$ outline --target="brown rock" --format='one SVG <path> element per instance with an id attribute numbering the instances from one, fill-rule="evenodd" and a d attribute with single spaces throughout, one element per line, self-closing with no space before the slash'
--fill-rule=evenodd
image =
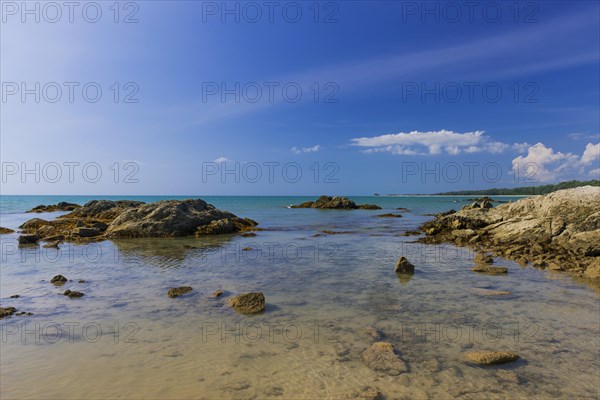
<path id="1" fill-rule="evenodd" d="M 217 298 L 223 295 L 224 293 L 224 291 L 222 290 L 217 290 L 212 293 L 211 297 Z"/>
<path id="2" fill-rule="evenodd" d="M 469 362 L 484 365 L 491 365 L 502 364 L 516 361 L 519 357 L 518 353 L 510 352 L 482 351 L 475 351 L 473 352 L 468 352 L 463 354 L 464 358 Z"/>
<path id="3" fill-rule="evenodd" d="M 411 274 L 415 272 L 414 271 L 415 267 L 408 261 L 406 257 L 402 256 L 398 260 L 395 267 L 395 272 L 398 273 L 407 273 Z"/>
<path id="4" fill-rule="evenodd" d="M 257 313 L 261 312 L 265 310 L 265 298 L 262 292 L 252 292 L 238 295 L 234 297 L 229 300 L 229 305 L 234 308 L 238 312 L 244 314 L 250 314 Z"/>
<path id="5" fill-rule="evenodd" d="M 51 283 L 56 284 L 63 284 L 67 282 L 68 280 L 67 278 L 61 275 L 55 275 L 50 281 Z"/>
<path id="6" fill-rule="evenodd" d="M 11 229 L 3 227 L 0 227 L 0 234 L 7 234 L 14 233 L 15 231 Z"/>
<path id="7" fill-rule="evenodd" d="M 474 258 L 474 262 L 480 264 L 482 263 L 487 264 L 493 264 L 494 261 L 492 255 L 481 252 L 479 252 L 475 254 Z"/>
<path id="8" fill-rule="evenodd" d="M 172 288 L 168 289 L 167 295 L 171 298 L 176 298 L 192 291 L 193 289 L 192 287 L 188 286 L 184 286 L 180 287 Z"/>
<path id="9" fill-rule="evenodd" d="M 17 310 L 13 307 L 0 307 L 0 319 L 13 315 Z"/>
<path id="10" fill-rule="evenodd" d="M 63 294 L 66 296 L 68 296 L 70 298 L 79 298 L 84 296 L 84 293 L 77 291 L 66 290 Z"/>
<path id="11" fill-rule="evenodd" d="M 362 353 L 362 360 L 368 367 L 378 372 L 381 372 L 393 376 L 399 375 L 408 371 L 408 369 L 404 361 L 395 352 L 392 344 L 385 342 L 377 342 Z"/>
<path id="12" fill-rule="evenodd" d="M 481 273 L 492 274 L 496 275 L 497 274 L 507 274 L 508 272 L 508 268 L 504 267 L 498 267 L 490 266 L 486 264 L 479 264 L 470 269 L 475 272 Z"/>

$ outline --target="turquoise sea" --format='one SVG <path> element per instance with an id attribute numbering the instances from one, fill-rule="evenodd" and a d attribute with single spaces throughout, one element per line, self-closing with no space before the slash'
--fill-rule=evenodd
<path id="1" fill-rule="evenodd" d="M 472 196 L 422 196 L 366 197 L 350 196 L 355 202 L 381 205 L 383 211 L 291 209 L 287 207 L 316 197 L 201 196 L 216 207 L 260 222 L 256 237 L 226 235 L 200 239 L 192 238 L 117 240 L 83 245 L 63 244 L 60 249 L 17 248 L 18 233 L 0 236 L 2 259 L 0 271 L 0 302 L 31 314 L 1 319 L 1 399 L 128 398 L 285 399 L 350 398 L 370 386 L 389 398 L 543 399 L 561 397 L 598 398 L 600 308 L 598 288 L 563 274 L 523 267 L 498 257 L 495 264 L 509 267 L 508 276 L 488 276 L 472 273 L 472 249 L 414 243 L 416 236 L 402 236 L 431 218 L 430 214 L 464 206 Z M 66 201 L 81 204 L 93 199 L 131 199 L 149 202 L 190 196 L 0 196 L 0 226 L 15 229 L 29 218 L 54 218 L 62 213 L 29 214 L 24 212 L 38 205 Z M 364 331 L 374 327 L 385 341 L 392 343 L 408 366 L 409 371 L 399 376 L 383 375 L 366 367 L 360 355 L 372 343 Z M 510 365 L 484 368 L 465 363 L 460 353 L 478 350 L 518 351 L 522 359 Z M 263 314 L 251 316 L 238 315 L 227 306 L 228 296 L 247 291 L 263 291 L 268 306 Z M 413 277 L 396 276 L 393 264 L 404 255 L 417 267 Z M 174 300 L 165 295 L 169 287 L 192 285 L 192 294 Z M 509 291 L 513 294 L 501 297 L 482 296 L 481 289 Z M 62 288 L 48 283 L 58 273 L 70 279 Z M 86 296 L 73 300 L 61 294 L 66 289 L 83 291 Z M 209 296 L 217 288 L 226 291 L 222 298 L 214 299 Z M 377 218 L 382 213 L 399 213 L 403 218 Z M 519 197 L 495 197 L 506 202 Z"/>

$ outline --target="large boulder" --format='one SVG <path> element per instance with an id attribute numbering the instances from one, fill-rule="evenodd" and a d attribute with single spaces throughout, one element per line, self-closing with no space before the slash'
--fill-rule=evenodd
<path id="1" fill-rule="evenodd" d="M 126 210 L 111 222 L 106 231 L 106 236 L 110 238 L 166 237 L 170 237 L 194 235 L 198 231 L 215 221 L 230 219 L 239 223 L 231 222 L 232 226 L 223 222 L 223 232 L 216 229 L 211 233 L 228 233 L 241 231 L 242 221 L 232 213 L 220 210 L 200 199 L 189 199 L 187 200 L 167 200 L 146 204 Z M 256 222 L 252 221 L 254 226 Z"/>

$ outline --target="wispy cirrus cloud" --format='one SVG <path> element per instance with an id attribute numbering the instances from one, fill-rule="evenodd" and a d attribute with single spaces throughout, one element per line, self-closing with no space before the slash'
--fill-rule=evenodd
<path id="1" fill-rule="evenodd" d="M 321 146 L 319 145 L 314 145 L 316 146 L 308 147 L 304 147 L 300 148 L 295 146 L 290 149 L 291 152 L 297 154 L 308 153 L 312 153 L 317 152 L 321 150 Z"/>
<path id="2" fill-rule="evenodd" d="M 494 141 L 482 131 L 476 131 L 460 133 L 448 130 L 440 130 L 438 131 L 420 131 L 402 132 L 394 134 L 387 134 L 370 137 L 364 137 L 351 139 L 352 145 L 366 148 L 365 153 L 374 153 L 385 152 L 400 155 L 437 155 L 441 154 L 456 155 L 463 153 L 478 153 L 483 152 L 497 154 L 510 150 L 517 152 L 524 152 L 530 145 L 526 143 L 514 143 L 510 144 Z"/>

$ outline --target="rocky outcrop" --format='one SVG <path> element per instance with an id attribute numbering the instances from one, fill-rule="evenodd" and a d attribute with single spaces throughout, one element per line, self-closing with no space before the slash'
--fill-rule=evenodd
<path id="1" fill-rule="evenodd" d="M 378 372 L 384 373 L 391 376 L 396 376 L 408 371 L 408 367 L 398 354 L 395 353 L 393 345 L 391 343 L 383 342 L 377 342 L 362 353 L 362 360 L 368 367 Z"/>
<path id="2" fill-rule="evenodd" d="M 265 310 L 265 298 L 262 292 L 253 292 L 251 293 L 247 293 L 241 294 L 229 299 L 229 305 L 234 308 L 238 312 L 244 314 L 250 314 L 259 313 Z"/>
<path id="3" fill-rule="evenodd" d="M 54 205 L 39 205 L 26 212 L 31 213 L 53 212 L 60 211 L 72 211 L 82 206 L 77 204 L 65 202 L 60 202 Z"/>
<path id="4" fill-rule="evenodd" d="M 364 209 L 375 210 L 382 209 L 379 206 L 370 204 L 358 205 L 351 200 L 345 197 L 341 197 L 337 196 L 333 197 L 329 196 L 321 196 L 315 201 L 310 201 L 295 205 L 289 206 L 292 208 L 306 208 L 329 209 L 344 209 L 348 210 L 353 209 Z"/>
<path id="5" fill-rule="evenodd" d="M 109 238 L 124 238 L 196 236 L 243 232 L 253 229 L 258 223 L 248 218 L 242 219 L 229 212 L 219 210 L 200 199 L 190 199 L 186 200 L 169 200 L 146 204 L 142 202 L 125 200 L 116 201 L 106 200 L 94 200 L 76 208 L 71 212 L 51 221 L 35 218 L 26 222 L 20 226 L 24 237 L 20 239 L 23 244 L 35 243 L 39 240 L 55 243 L 63 241 L 82 242 L 100 241 Z"/>
<path id="6" fill-rule="evenodd" d="M 176 298 L 192 291 L 193 289 L 192 287 L 188 286 L 184 286 L 180 287 L 172 288 L 168 289 L 167 295 L 171 298 Z"/>
<path id="7" fill-rule="evenodd" d="M 482 351 L 476 351 L 472 352 L 468 352 L 463 354 L 464 359 L 469 362 L 477 364 L 486 365 L 494 365 L 507 363 L 516 361 L 519 357 L 518 353 L 510 352 Z"/>
<path id="8" fill-rule="evenodd" d="M 600 187 L 585 186 L 579 188 L 563 190 L 544 195 L 527 198 L 514 202 L 500 205 L 494 208 L 478 207 L 466 207 L 457 212 L 437 215 L 434 220 L 426 223 L 419 229 L 427 235 L 417 240 L 424 243 L 439 243 L 450 242 L 455 244 L 472 246 L 478 249 L 491 250 L 495 255 L 505 257 L 516 261 L 523 265 L 530 263 L 540 268 L 550 267 L 555 270 L 563 270 L 577 275 L 600 280 L 600 270 L 598 258 L 600 254 Z"/>
<path id="9" fill-rule="evenodd" d="M 11 229 L 3 227 L 0 227 L 0 234 L 7 234 L 14 233 L 15 231 Z"/>
<path id="10" fill-rule="evenodd" d="M 168 200 L 143 205 L 126 211 L 119 215 L 109 226 L 105 235 L 110 238 L 161 237 L 168 237 L 230 233 L 239 232 L 255 226 L 256 222 L 239 218 L 231 213 L 219 210 L 200 199 L 192 199 L 188 200 Z"/>

